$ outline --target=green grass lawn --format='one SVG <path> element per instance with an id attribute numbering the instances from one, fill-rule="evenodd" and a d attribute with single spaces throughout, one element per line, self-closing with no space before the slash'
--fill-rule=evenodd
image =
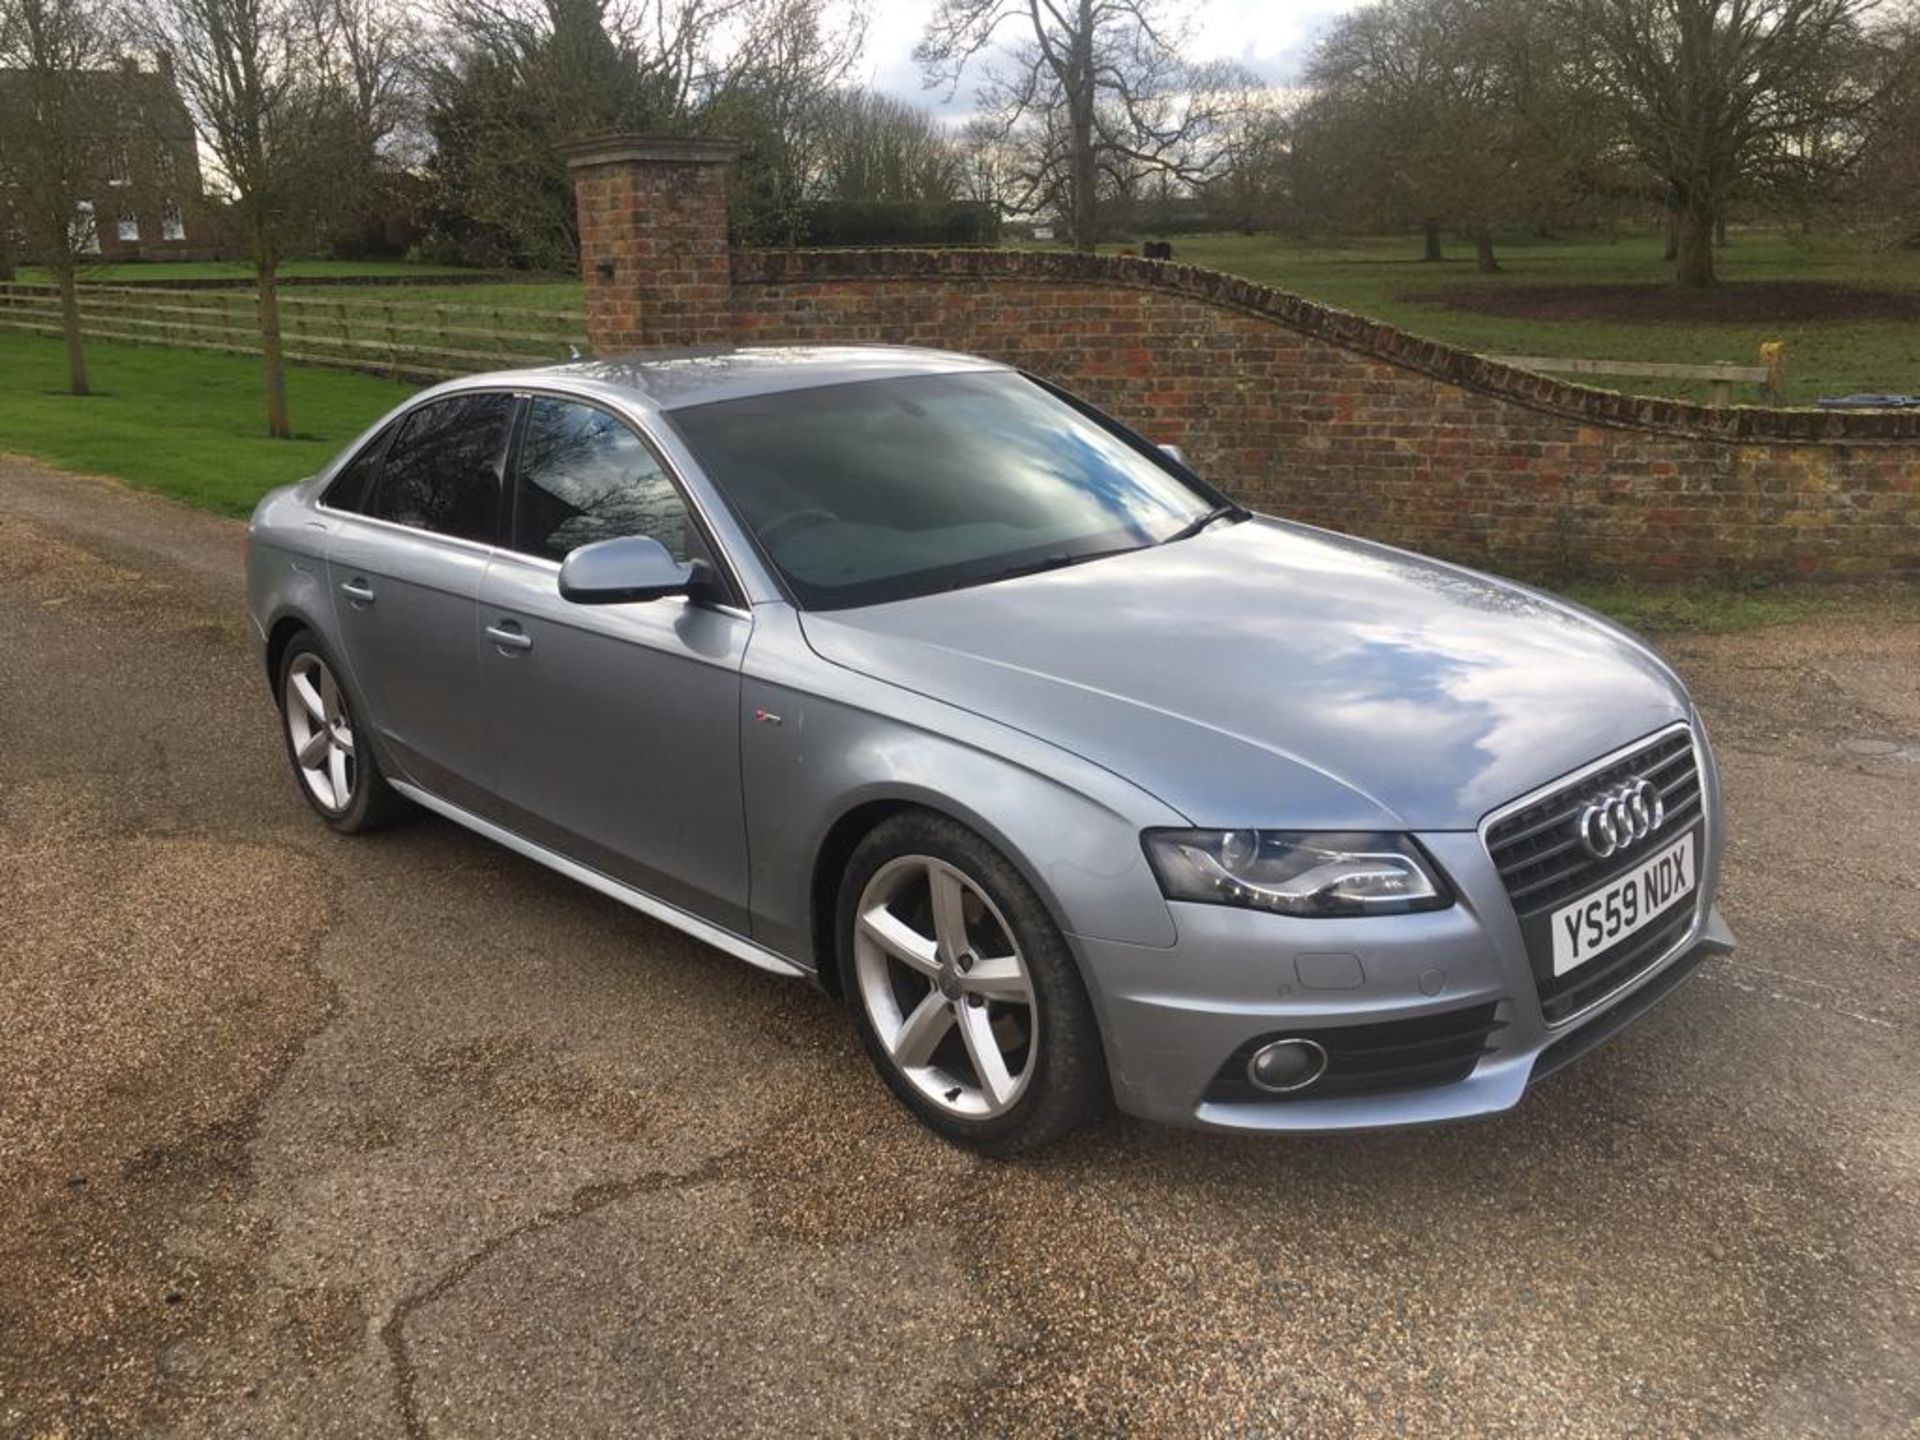
<path id="1" fill-rule="evenodd" d="M 453 285 L 423 283 L 418 285 L 332 286 L 299 292 L 300 297 L 326 301 L 345 299 L 394 304 L 441 305 L 507 311 L 532 309 L 584 312 L 585 300 L 584 285 L 579 281 L 533 278 Z"/>
<path id="2" fill-rule="evenodd" d="M 265 490 L 313 472 L 364 427 L 411 392 L 411 386 L 358 374 L 301 367 L 289 370 L 289 405 L 296 439 L 279 442 L 266 437 L 261 369 L 257 360 L 96 342 L 87 348 L 93 395 L 82 398 L 66 394 L 64 350 L 57 340 L 0 332 L 0 452 L 22 453 L 68 469 L 106 475 L 225 514 L 245 515 Z"/>
<path id="3" fill-rule="evenodd" d="M 1788 346 L 1789 404 L 1810 405 L 1823 395 L 1864 391 L 1920 392 L 1920 326 L 1910 318 L 1865 314 L 1831 320 L 1657 323 L 1603 319 L 1517 319 L 1456 309 L 1415 295 L 1448 287 L 1513 288 L 1594 284 L 1662 285 L 1672 270 L 1661 258 L 1662 237 L 1642 232 L 1612 242 L 1598 238 L 1509 242 L 1499 247 L 1503 273 L 1484 277 L 1476 272 L 1470 247 L 1454 242 L 1442 264 L 1422 263 L 1418 236 L 1364 239 L 1340 244 L 1306 244 L 1272 236 L 1204 235 L 1173 238 L 1177 260 L 1241 275 L 1480 353 L 1691 363 L 1726 361 L 1754 365 L 1762 341 L 1783 340 Z M 1843 238 L 1804 241 L 1780 232 L 1736 232 L 1717 258 L 1730 295 L 1755 282 L 1808 281 L 1898 291 L 1920 291 L 1920 251 L 1873 251 Z M 1593 379 L 1588 384 L 1704 400 L 1706 387 L 1685 382 Z M 1735 403 L 1758 403 L 1757 394 L 1736 392 Z"/>

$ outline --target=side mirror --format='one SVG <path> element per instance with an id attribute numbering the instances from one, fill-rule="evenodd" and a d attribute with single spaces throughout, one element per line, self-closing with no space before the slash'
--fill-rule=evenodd
<path id="1" fill-rule="evenodd" d="M 1156 447 L 1165 455 L 1181 466 L 1186 465 L 1186 458 L 1181 447 L 1174 444 L 1161 444 Z"/>
<path id="2" fill-rule="evenodd" d="M 706 564 L 697 560 L 684 564 L 677 562 L 660 542 L 648 536 L 624 536 L 587 544 L 568 553 L 561 567 L 558 584 L 562 598 L 576 604 L 610 604 L 649 601 L 669 596 L 690 594 L 703 586 L 709 578 Z"/>

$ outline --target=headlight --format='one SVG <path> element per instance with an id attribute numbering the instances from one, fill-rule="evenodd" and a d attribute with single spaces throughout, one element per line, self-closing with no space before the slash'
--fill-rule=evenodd
<path id="1" fill-rule="evenodd" d="M 1171 899 L 1239 906 L 1305 917 L 1406 913 L 1443 908 L 1453 902 L 1446 884 L 1409 837 L 1387 834 L 1246 831 L 1159 830 L 1145 833 L 1146 852 L 1165 895 Z"/>

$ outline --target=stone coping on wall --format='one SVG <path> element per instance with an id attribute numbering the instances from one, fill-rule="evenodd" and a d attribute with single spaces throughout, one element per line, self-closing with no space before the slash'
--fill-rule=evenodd
<path id="1" fill-rule="evenodd" d="M 1315 339 L 1467 389 L 1582 424 L 1755 445 L 1867 445 L 1920 440 L 1920 411 L 1833 411 L 1736 406 L 1720 409 L 1687 402 L 1631 395 L 1571 383 L 1506 364 L 1228 273 L 1134 257 L 1017 250 L 822 249 L 818 250 L 735 250 L 731 273 L 735 286 L 858 280 L 1089 283 L 1158 292 L 1257 315 Z"/>

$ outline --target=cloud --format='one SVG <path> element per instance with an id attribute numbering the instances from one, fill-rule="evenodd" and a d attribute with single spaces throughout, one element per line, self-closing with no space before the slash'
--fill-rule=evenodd
<path id="1" fill-rule="evenodd" d="M 1192 54 L 1198 59 L 1231 59 L 1274 86 L 1295 85 L 1312 42 L 1331 20 L 1363 0 L 1198 0 L 1192 7 Z M 911 54 L 938 0 L 879 0 L 872 11 L 864 60 L 856 72 L 873 89 L 917 106 L 942 119 L 958 123 L 973 111 L 976 81 L 971 69 L 950 101 L 943 86 L 927 90 Z"/>

